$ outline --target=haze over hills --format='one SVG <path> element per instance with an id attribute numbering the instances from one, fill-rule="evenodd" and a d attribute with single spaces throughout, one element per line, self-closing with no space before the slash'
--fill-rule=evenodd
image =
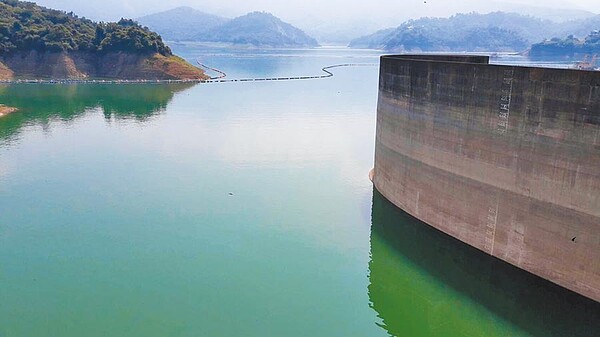
<path id="1" fill-rule="evenodd" d="M 553 34 L 549 38 L 560 37 L 564 37 L 569 35 L 573 35 L 576 37 L 582 38 L 586 37 L 589 33 L 595 30 L 600 30 L 600 15 L 596 15 L 582 20 L 575 20 L 562 23 L 555 29 L 552 30 Z"/>
<path id="2" fill-rule="evenodd" d="M 370 48 L 394 51 L 521 51 L 528 48 L 531 44 L 557 36 L 564 36 L 572 34 L 579 36 L 585 36 L 591 31 L 600 28 L 600 15 L 559 23 L 530 16 L 513 13 L 496 12 L 486 14 L 472 13 L 455 15 L 449 18 L 424 18 L 406 21 L 396 28 L 381 30 L 369 35 L 352 40 L 348 46 L 359 48 Z"/>
<path id="3" fill-rule="evenodd" d="M 394 29 L 383 30 L 351 41 L 349 46 L 359 48 L 371 48 L 389 50 L 399 50 L 414 51 L 418 50 L 429 51 L 519 51 L 528 47 L 530 40 L 536 41 L 543 38 L 544 28 L 551 23 L 540 19 L 512 13 L 495 12 L 487 14 L 470 13 L 466 14 L 458 14 L 448 18 L 423 18 L 416 20 L 409 20 Z"/>
<path id="4" fill-rule="evenodd" d="M 137 19 L 140 24 L 147 26 L 155 30 L 165 39 L 171 41 L 187 41 L 192 40 L 197 36 L 206 32 L 230 20 L 230 19 L 202 12 L 190 7 L 182 6 L 167 11 L 144 16 Z"/>
<path id="5" fill-rule="evenodd" d="M 236 44 L 247 44 L 257 46 L 284 47 L 314 47 L 318 46 L 318 42 L 313 38 L 304 33 L 303 31 L 289 24 L 284 22 L 270 13 L 262 12 L 253 12 L 234 19 L 212 29 L 204 34 L 200 34 L 197 38 L 198 40 L 216 42 L 228 42 Z"/>
<path id="6" fill-rule="evenodd" d="M 216 42 L 265 47 L 313 47 L 318 46 L 318 42 L 299 29 L 269 13 L 263 12 L 254 12 L 232 19 L 227 19 L 209 14 L 187 7 L 180 7 L 175 9 L 139 18 L 139 22 L 155 30 L 168 40 L 182 41 Z"/>
<path id="7" fill-rule="evenodd" d="M 171 41 L 186 41 L 193 40 L 198 36 L 207 32 L 212 29 L 229 21 L 230 19 L 206 13 L 187 6 L 182 6 L 170 10 L 141 17 L 136 20 L 141 24 L 147 26 L 158 32 L 164 39 Z"/>
<path id="8" fill-rule="evenodd" d="M 341 43 L 347 44 L 351 40 L 369 33 L 381 30 L 392 29 L 389 27 L 396 27 L 403 22 L 424 17 L 433 18 L 447 18 L 458 13 L 465 13 L 474 12 L 485 14 L 501 11 L 508 13 L 517 13 L 525 16 L 529 16 L 546 21 L 551 25 L 572 21 L 588 19 L 597 15 L 590 11 L 574 8 L 557 8 L 517 4 L 498 1 L 479 2 L 476 6 L 467 6 L 457 7 L 457 11 L 451 14 L 435 11 L 424 11 L 421 15 L 411 14 L 406 10 L 391 11 L 386 14 L 382 13 L 348 19 L 342 17 L 329 20 L 313 16 L 301 19 L 293 19 L 293 23 L 306 27 L 305 31 L 322 42 Z"/>
<path id="9" fill-rule="evenodd" d="M 381 29 L 396 27 L 405 21 L 422 17 L 431 17 L 446 18 L 457 13 L 467 13 L 471 12 L 486 13 L 496 11 L 513 12 L 561 22 L 584 18 L 594 14 L 600 14 L 600 2 L 591 0 L 547 0 L 543 2 L 532 0 L 467 0 L 455 1 L 433 0 L 372 0 L 368 1 L 358 0 L 289 0 L 285 1 L 275 0 L 230 0 L 226 1 L 218 0 L 114 0 L 92 1 L 70 0 L 36 0 L 36 2 L 69 11 L 75 11 L 90 18 L 105 21 L 117 21 L 122 17 L 138 17 L 171 9 L 178 6 L 189 6 L 221 17 L 234 18 L 256 10 L 264 10 L 299 28 L 322 43 L 347 44 L 351 39 L 371 33 Z"/>
<path id="10" fill-rule="evenodd" d="M 541 5 L 532 5 L 514 4 L 496 1 L 498 4 L 496 11 L 499 11 L 513 13 L 517 13 L 523 15 L 530 16 L 544 20 L 548 20 L 556 23 L 560 23 L 569 21 L 586 19 L 597 15 L 596 13 L 583 9 L 569 7 L 568 3 L 563 4 L 562 8 L 544 7 Z"/>

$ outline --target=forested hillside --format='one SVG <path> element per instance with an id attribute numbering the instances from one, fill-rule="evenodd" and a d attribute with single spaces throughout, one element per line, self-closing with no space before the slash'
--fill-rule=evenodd
<path id="1" fill-rule="evenodd" d="M 583 37 L 591 31 L 600 28 L 600 15 L 558 23 L 526 15 L 502 12 L 493 12 L 486 14 L 473 13 L 463 14 L 457 14 L 448 18 L 431 18 L 427 17 L 414 20 L 408 20 L 396 28 L 382 30 L 370 35 L 364 36 L 351 41 L 350 46 L 358 48 L 370 48 L 394 51 L 524 51 L 532 44 L 557 36 L 566 36 L 572 34 L 576 37 Z"/>
<path id="2" fill-rule="evenodd" d="M 140 80 L 206 79 L 207 77 L 202 70 L 173 55 L 171 51 L 163 42 L 159 35 L 129 19 L 122 19 L 118 22 L 99 23 L 62 11 L 45 8 L 30 2 L 11 0 L 0 0 L 0 80 L 53 78 L 54 79 L 85 79 L 90 78 Z"/>
<path id="3" fill-rule="evenodd" d="M 548 22 L 535 18 L 512 13 L 495 12 L 487 14 L 472 13 L 455 15 L 449 18 L 424 18 L 406 21 L 397 28 L 384 30 L 351 41 L 351 47 L 406 51 L 519 51 L 525 49 L 529 46 L 529 41 L 538 41 L 543 39 L 544 29 Z"/>
<path id="4" fill-rule="evenodd" d="M 223 18 L 202 12 L 189 7 L 180 7 L 171 10 L 154 14 L 139 18 L 139 21 L 160 33 L 164 37 L 173 41 L 191 41 L 221 43 L 255 47 L 278 48 L 295 48 L 314 47 L 318 46 L 318 42 L 298 28 L 267 12 L 254 12 L 232 19 Z"/>
<path id="5" fill-rule="evenodd" d="M 535 57 L 572 57 L 578 54 L 582 55 L 587 54 L 591 55 L 600 54 L 600 32 L 597 30 L 582 39 L 577 38 L 571 35 L 564 39 L 554 38 L 532 45 L 530 52 L 530 56 Z"/>
<path id="6" fill-rule="evenodd" d="M 318 42 L 313 38 L 309 36 L 299 29 L 266 12 L 253 12 L 234 19 L 212 29 L 205 33 L 198 36 L 197 39 L 203 41 L 222 42 L 269 47 L 314 47 L 318 46 Z"/>
<path id="7" fill-rule="evenodd" d="M 96 23 L 90 20 L 78 17 L 74 14 L 42 7 L 30 2 L 11 0 L 0 0 L 0 53 L 5 54 L 18 51 L 22 52 L 35 50 L 42 52 L 78 51 L 95 52 L 103 52 L 120 51 L 158 53 L 167 56 L 171 56 L 171 51 L 163 42 L 159 35 L 131 20 L 122 19 L 117 23 Z"/>

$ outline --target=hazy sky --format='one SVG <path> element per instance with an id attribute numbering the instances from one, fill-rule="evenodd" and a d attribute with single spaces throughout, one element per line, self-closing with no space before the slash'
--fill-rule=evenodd
<path id="1" fill-rule="evenodd" d="M 301 28 L 318 39 L 335 40 L 337 34 L 342 40 L 351 36 L 360 36 L 384 28 L 396 27 L 406 20 L 425 16 L 446 17 L 457 13 L 474 12 L 487 12 L 497 10 L 521 12 L 525 14 L 538 13 L 530 7 L 540 6 L 554 8 L 577 9 L 600 14 L 600 0 L 511 0 L 507 1 L 497 0 L 348 0 L 37 0 L 31 0 L 45 6 L 74 12 L 79 15 L 96 20 L 113 21 L 123 17 L 134 18 L 182 6 L 189 6 L 208 13 L 229 17 L 239 16 L 251 11 L 267 11 Z"/>
<path id="2" fill-rule="evenodd" d="M 252 10 L 262 10 L 271 12 L 288 20 L 306 17 L 311 17 L 335 20 L 337 17 L 342 19 L 363 17 L 370 18 L 397 16 L 403 19 L 411 17 L 432 16 L 448 16 L 457 12 L 487 11 L 522 5 L 562 8 L 581 9 L 600 14 L 600 0 L 547 0 L 543 1 L 535 0 L 486 1 L 478 0 L 429 0 L 425 1 L 421 0 L 40 0 L 35 2 L 49 7 L 68 10 L 93 19 L 114 20 L 122 16 L 135 17 L 184 5 L 221 15 L 232 16 L 240 15 Z"/>

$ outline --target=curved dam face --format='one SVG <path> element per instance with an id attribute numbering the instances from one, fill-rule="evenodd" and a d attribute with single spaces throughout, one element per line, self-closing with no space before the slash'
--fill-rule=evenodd
<path id="1" fill-rule="evenodd" d="M 420 220 L 478 249 L 555 283 L 600 302 L 600 72 L 490 65 L 486 56 L 402 55 L 381 57 L 376 140 L 374 183 L 378 191 L 394 204 Z"/>

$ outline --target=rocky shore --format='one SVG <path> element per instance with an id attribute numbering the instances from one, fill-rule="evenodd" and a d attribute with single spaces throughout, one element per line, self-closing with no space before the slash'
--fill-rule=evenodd
<path id="1" fill-rule="evenodd" d="M 41 53 L 36 51 L 0 56 L 0 81 L 13 81 L 21 79 L 60 79 L 83 80 L 100 79 L 123 80 L 197 80 L 205 80 L 210 79 L 202 70 L 190 64 L 178 56 L 166 56 L 158 54 L 116 52 L 103 54 L 84 52 Z"/>
<path id="2" fill-rule="evenodd" d="M 4 105 L 0 105 L 0 118 L 17 111 L 18 109 L 13 107 L 9 107 Z"/>

